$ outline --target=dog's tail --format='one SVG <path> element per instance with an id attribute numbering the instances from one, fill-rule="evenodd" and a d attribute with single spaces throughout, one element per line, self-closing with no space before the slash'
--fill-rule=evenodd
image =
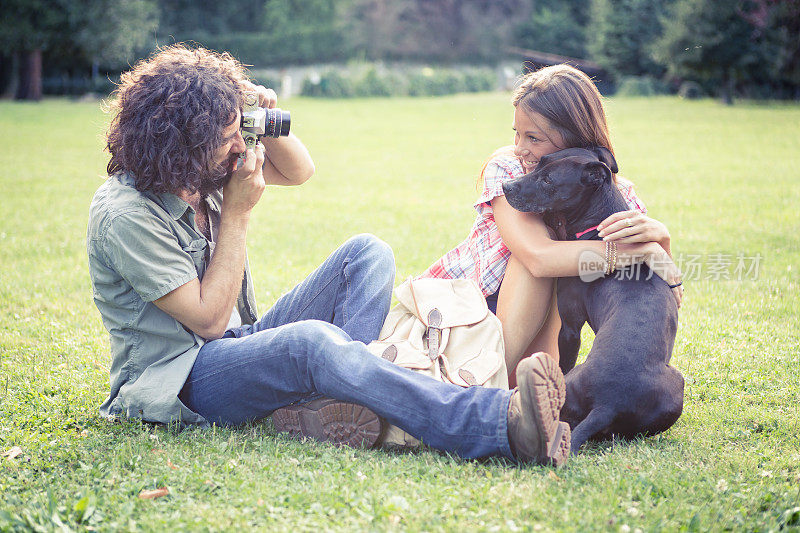
<path id="1" fill-rule="evenodd" d="M 587 440 L 609 427 L 614 420 L 615 414 L 613 410 L 606 408 L 594 408 L 589 413 L 572 431 L 571 444 L 571 454 L 575 455 L 580 448 Z"/>

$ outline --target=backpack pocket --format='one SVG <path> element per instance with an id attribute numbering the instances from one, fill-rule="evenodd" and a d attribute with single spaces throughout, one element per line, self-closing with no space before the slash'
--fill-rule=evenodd
<path id="1" fill-rule="evenodd" d="M 478 354 L 456 366 L 449 366 L 445 358 L 444 377 L 452 383 L 462 387 L 477 386 L 486 386 L 508 389 L 508 381 L 504 363 L 504 355 L 494 350 L 483 348 Z"/>
<path id="2" fill-rule="evenodd" d="M 407 341 L 391 342 L 374 341 L 367 346 L 368 350 L 375 355 L 387 360 L 399 366 L 434 377 L 435 366 L 434 365 L 435 361 L 431 361 L 420 348 L 416 347 L 411 343 Z"/>

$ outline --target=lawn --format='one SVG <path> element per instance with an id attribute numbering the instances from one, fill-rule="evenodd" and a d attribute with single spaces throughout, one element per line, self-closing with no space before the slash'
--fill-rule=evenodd
<path id="1" fill-rule="evenodd" d="M 240 429 L 178 430 L 129 421 L 109 423 L 96 414 L 108 388 L 109 343 L 91 297 L 84 243 L 88 205 L 104 174 L 103 134 L 107 120 L 98 103 L 49 100 L 39 104 L 0 103 L 0 179 L 3 212 L 0 227 L 0 437 L 0 471 L 0 530 L 234 530 L 314 531 L 319 530 L 641 531 L 768 530 L 800 527 L 800 344 L 798 283 L 800 271 L 800 105 L 742 103 L 728 108 L 715 102 L 656 99 L 610 99 L 608 107 L 621 173 L 635 182 L 651 213 L 670 227 L 674 253 L 684 266 L 686 295 L 672 361 L 687 379 L 684 414 L 671 430 L 655 438 L 590 446 L 561 469 L 514 465 L 503 460 L 466 461 L 430 450 L 409 452 L 359 451 L 277 436 L 269 420 Z M 304 140 L 316 161 L 317 175 L 300 188 L 269 188 L 255 211 L 249 234 L 250 259 L 262 312 L 348 236 L 373 232 L 394 247 L 398 280 L 420 272 L 468 233 L 479 168 L 494 148 L 511 140 L 512 113 L 507 93 L 426 99 L 321 101 L 297 98 L 280 104 L 292 110 L 293 130 Z M 148 500 L 137 498 L 141 491 L 167 487 L 169 496 Z"/>

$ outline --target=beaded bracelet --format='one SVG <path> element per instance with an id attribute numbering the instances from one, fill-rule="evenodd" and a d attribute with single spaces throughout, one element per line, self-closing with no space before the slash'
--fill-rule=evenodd
<path id="1" fill-rule="evenodd" d="M 612 257 L 611 266 L 609 274 L 613 273 L 616 269 L 617 258 L 617 243 L 614 241 L 612 241 Z"/>
<path id="2" fill-rule="evenodd" d="M 605 275 L 610 275 L 616 270 L 617 254 L 617 247 L 616 242 L 612 241 L 606 241 L 606 262 Z"/>

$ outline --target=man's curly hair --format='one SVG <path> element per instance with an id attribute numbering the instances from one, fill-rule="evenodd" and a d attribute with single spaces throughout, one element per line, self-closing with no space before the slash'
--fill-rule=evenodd
<path id="1" fill-rule="evenodd" d="M 107 148 L 111 155 L 107 168 L 109 175 L 124 170 L 134 176 L 136 189 L 155 193 L 200 192 L 204 195 L 223 186 L 227 170 L 213 160 L 214 152 L 222 146 L 224 130 L 230 125 L 243 103 L 243 83 L 248 80 L 243 65 L 227 53 L 221 54 L 201 48 L 190 49 L 180 43 L 162 49 L 151 57 L 136 64 L 133 69 L 123 74 L 109 110 L 116 113 L 111 121 L 107 135 Z"/>

